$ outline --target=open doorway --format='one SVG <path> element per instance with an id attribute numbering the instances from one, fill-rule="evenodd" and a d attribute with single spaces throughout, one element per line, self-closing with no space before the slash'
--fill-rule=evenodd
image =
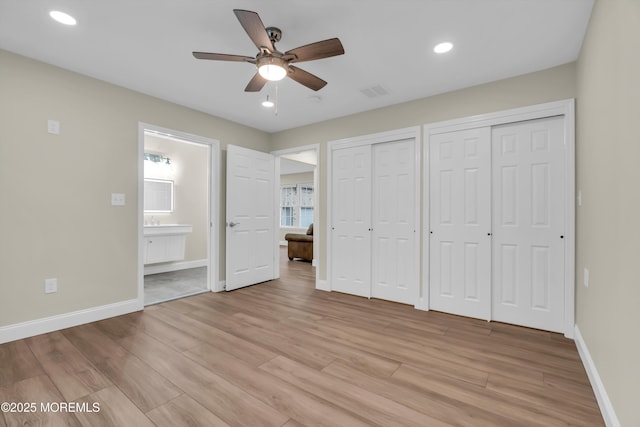
<path id="1" fill-rule="evenodd" d="M 217 174 L 215 169 L 218 148 L 217 142 L 147 125 L 142 132 L 142 180 L 139 198 L 141 231 L 139 238 L 141 295 L 145 306 L 209 291 L 214 287 L 217 280 L 217 241 L 213 219 L 217 210 Z"/>
<path id="2" fill-rule="evenodd" d="M 318 262 L 319 246 L 317 228 L 319 193 L 318 166 L 319 160 L 319 147 L 314 145 L 272 152 L 277 158 L 279 181 L 278 200 L 279 222 L 278 245 L 286 250 L 278 251 L 279 256 L 286 256 L 285 260 L 278 263 L 282 268 L 283 262 L 295 263 L 304 262 L 311 263 L 315 268 Z"/>

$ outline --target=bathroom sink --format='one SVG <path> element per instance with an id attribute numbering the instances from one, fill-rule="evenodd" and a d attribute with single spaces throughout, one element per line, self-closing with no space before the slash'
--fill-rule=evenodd
<path id="1" fill-rule="evenodd" d="M 176 235 L 184 234 L 188 234 L 192 232 L 192 225 L 186 224 L 160 224 L 156 225 L 144 225 L 144 236 Z"/>

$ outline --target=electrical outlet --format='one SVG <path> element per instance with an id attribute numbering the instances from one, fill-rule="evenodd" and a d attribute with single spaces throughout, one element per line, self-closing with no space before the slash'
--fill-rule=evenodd
<path id="1" fill-rule="evenodd" d="M 586 268 L 584 268 L 583 273 L 583 282 L 584 286 L 588 288 L 589 286 L 589 270 Z"/>
<path id="2" fill-rule="evenodd" d="M 58 288 L 58 283 L 56 278 L 48 278 L 50 279 L 45 279 L 45 293 L 53 293 L 57 292 Z"/>

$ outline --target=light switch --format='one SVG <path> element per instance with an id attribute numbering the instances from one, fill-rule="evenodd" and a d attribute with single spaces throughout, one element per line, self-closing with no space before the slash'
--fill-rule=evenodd
<path id="1" fill-rule="evenodd" d="M 125 194 L 121 193 L 112 193 L 111 196 L 111 202 L 112 206 L 125 206 Z"/>
<path id="2" fill-rule="evenodd" d="M 48 120 L 48 132 L 52 134 L 56 134 L 56 135 L 60 133 L 60 122 L 56 120 Z"/>
<path id="3" fill-rule="evenodd" d="M 577 198 L 577 202 L 578 206 L 582 206 L 582 197 L 581 190 L 578 190 Z"/>

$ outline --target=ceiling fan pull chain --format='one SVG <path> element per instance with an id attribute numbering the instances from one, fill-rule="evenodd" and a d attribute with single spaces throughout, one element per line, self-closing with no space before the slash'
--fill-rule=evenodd
<path id="1" fill-rule="evenodd" d="M 278 113 L 279 100 L 278 93 L 278 85 L 276 82 L 275 89 L 275 93 L 276 97 L 275 104 L 275 114 L 277 117 Z"/>

